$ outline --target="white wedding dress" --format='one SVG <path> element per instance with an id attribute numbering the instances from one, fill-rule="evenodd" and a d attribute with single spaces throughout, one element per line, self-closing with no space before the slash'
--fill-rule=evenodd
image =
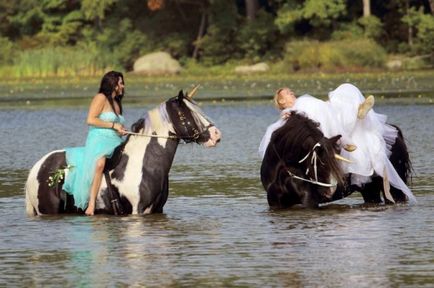
<path id="1" fill-rule="evenodd" d="M 356 86 L 347 83 L 341 85 L 336 89 L 329 93 L 329 101 L 323 101 L 308 94 L 298 97 L 293 107 L 283 110 L 282 113 L 289 112 L 294 110 L 305 113 L 307 117 L 319 123 L 319 127 L 325 137 L 329 138 L 338 135 L 342 135 L 341 141 L 341 145 L 350 144 L 356 144 L 357 148 L 354 152 L 349 152 L 343 149 L 340 151 L 342 156 L 352 161 L 352 163 L 341 162 L 342 168 L 345 173 L 352 173 L 351 183 L 360 186 L 365 183 L 369 183 L 374 172 L 383 177 L 386 176 L 391 185 L 399 189 L 405 193 L 411 203 L 416 202 L 415 197 L 399 176 L 389 160 L 391 146 L 393 145 L 398 132 L 396 128 L 386 123 L 387 116 L 374 112 L 372 108 L 364 119 L 358 119 L 357 116 L 359 106 L 365 99 L 360 91 Z M 273 132 L 282 126 L 287 121 L 281 118 L 268 127 L 265 134 L 262 139 L 259 148 L 259 154 L 263 158 Z"/>

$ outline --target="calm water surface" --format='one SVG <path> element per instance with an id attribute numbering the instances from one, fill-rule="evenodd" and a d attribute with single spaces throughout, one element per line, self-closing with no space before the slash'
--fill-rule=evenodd
<path id="1" fill-rule="evenodd" d="M 434 283 L 434 222 L 433 218 L 434 198 L 434 163 L 433 106 L 401 105 L 376 107 L 376 111 L 389 115 L 390 121 L 401 127 L 408 142 L 415 172 L 412 189 L 418 200 L 416 206 L 365 207 L 357 193 L 348 198 L 323 207 L 318 210 L 294 209 L 283 211 L 270 211 L 259 178 L 260 161 L 255 151 L 267 125 L 275 120 L 277 114 L 268 101 L 232 104 L 204 104 L 203 108 L 223 132 L 221 145 L 214 149 L 206 149 L 194 144 L 180 145 L 170 176 L 170 195 L 163 214 L 142 217 L 134 216 L 120 218 L 103 216 L 88 217 L 74 216 L 27 217 L 24 213 L 24 194 L 23 187 L 29 168 L 45 153 L 58 148 L 82 145 L 86 136 L 86 108 L 0 110 L 0 286 L 71 286 L 94 287 L 118 286 L 181 287 L 185 286 L 216 287 L 240 286 L 254 287 L 432 287 Z M 138 108 L 131 106 L 124 109 L 129 124 L 140 118 L 150 106 Z"/>

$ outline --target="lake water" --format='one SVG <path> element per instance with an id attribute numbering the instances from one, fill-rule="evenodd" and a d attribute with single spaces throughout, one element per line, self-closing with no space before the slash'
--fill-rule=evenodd
<path id="1" fill-rule="evenodd" d="M 53 149 L 82 145 L 86 136 L 86 107 L 22 109 L 0 109 L 0 286 L 132 287 L 232 287 L 432 287 L 434 283 L 434 164 L 433 105 L 377 105 L 375 111 L 389 115 L 389 121 L 401 127 L 407 140 L 414 169 L 411 188 L 418 200 L 417 205 L 377 206 L 365 207 L 359 194 L 355 193 L 350 197 L 314 210 L 296 208 L 283 211 L 270 211 L 259 178 L 260 161 L 256 151 L 266 126 L 277 118 L 277 114 L 269 102 L 226 103 L 220 104 L 204 104 L 203 109 L 216 123 L 223 133 L 222 143 L 214 149 L 206 149 L 194 144 L 180 145 L 170 175 L 170 194 L 163 214 L 144 216 L 115 217 L 99 216 L 91 217 L 75 216 L 26 217 L 24 209 L 24 183 L 29 169 L 42 156 Z M 153 107 L 126 106 L 124 113 L 130 125 L 142 116 L 146 110 Z"/>

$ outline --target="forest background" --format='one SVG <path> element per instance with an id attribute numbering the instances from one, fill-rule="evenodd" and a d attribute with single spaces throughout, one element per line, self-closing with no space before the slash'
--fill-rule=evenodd
<path id="1" fill-rule="evenodd" d="M 266 62 L 270 67 L 269 74 L 318 71 L 327 72 L 351 72 L 384 70 L 388 68 L 409 69 L 431 69 L 434 65 L 434 0 L 243 0 L 4 0 L 0 0 L 0 76 L 4 78 L 67 76 L 99 76 L 108 69 L 116 69 L 126 72 L 131 71 L 135 60 L 141 56 L 154 51 L 165 51 L 180 62 L 183 68 L 181 75 L 223 75 L 233 73 L 235 66 Z M 400 63 L 393 67 L 389 63 Z"/>

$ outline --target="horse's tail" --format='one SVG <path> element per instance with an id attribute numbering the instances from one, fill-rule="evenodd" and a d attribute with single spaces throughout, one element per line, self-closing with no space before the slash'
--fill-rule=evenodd
<path id="1" fill-rule="evenodd" d="M 36 180 L 34 173 L 35 167 L 33 167 L 30 171 L 25 186 L 25 202 L 26 214 L 29 216 L 35 216 L 37 213 L 35 208 L 32 203 L 32 197 L 36 196 L 38 196 L 33 194 L 38 192 L 34 190 L 34 180 Z"/>
<path id="2" fill-rule="evenodd" d="M 400 128 L 396 125 L 392 125 L 398 132 L 395 142 L 392 147 L 391 152 L 389 159 L 402 181 L 407 185 L 411 177 L 413 169 L 408 150 L 404 137 Z M 406 202 L 407 200 L 405 193 L 399 189 L 391 186 L 391 191 L 392 196 L 396 201 L 401 202 Z"/>
<path id="3" fill-rule="evenodd" d="M 393 146 L 392 147 L 392 154 L 391 152 L 390 160 L 397 171 L 402 180 L 407 184 L 409 179 L 411 176 L 413 170 L 407 146 L 402 132 L 400 128 L 395 125 L 391 125 L 396 128 L 398 132 L 397 137 Z"/>
<path id="4" fill-rule="evenodd" d="M 26 214 L 29 216 L 35 216 L 36 214 L 36 212 L 32 204 L 31 203 L 29 193 L 29 191 L 26 183 L 25 192 L 26 193 L 25 198 Z"/>

